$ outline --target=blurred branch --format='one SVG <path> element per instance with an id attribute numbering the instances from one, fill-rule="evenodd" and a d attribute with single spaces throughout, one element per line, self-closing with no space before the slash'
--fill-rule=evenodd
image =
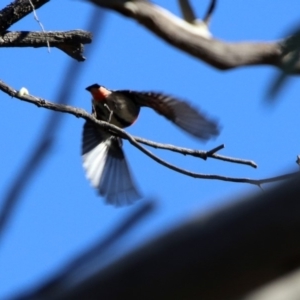
<path id="1" fill-rule="evenodd" d="M 85 60 L 83 53 L 83 44 L 91 43 L 92 39 L 92 34 L 89 32 L 81 30 L 71 30 L 73 31 L 58 32 L 60 31 L 36 32 L 21 31 L 13 32 L 5 32 L 1 35 L 0 33 L 0 47 L 32 47 L 36 48 L 41 47 L 47 47 L 49 42 L 51 47 L 55 47 L 60 49 L 73 58 L 77 59 L 79 61 Z"/>
<path id="2" fill-rule="evenodd" d="M 53 144 L 53 140 L 47 138 L 40 142 L 33 152 L 23 168 L 23 172 L 20 172 L 14 180 L 14 188 L 9 190 L 4 202 L 3 207 L 1 207 L 0 218 L 0 236 L 2 236 L 6 224 L 20 196 L 24 189 L 27 185 L 31 178 L 31 177 L 36 171 L 40 165 L 43 160 L 45 153 L 48 153 Z"/>
<path id="3" fill-rule="evenodd" d="M 6 194 L 3 198 L 3 209 L 0 213 L 0 238 L 2 238 L 4 230 L 12 216 L 21 194 L 32 179 L 35 172 L 43 163 L 50 152 L 51 147 L 54 142 L 54 138 L 58 128 L 61 124 L 63 115 L 61 114 L 52 113 L 47 120 L 44 121 L 44 126 L 41 130 L 41 133 L 33 151 L 26 159 L 25 165 L 18 170 L 18 174 L 15 181 L 13 181 Z M 59 100 L 57 106 L 64 106 L 60 103 L 68 103 L 70 102 L 75 91 L 74 87 L 84 67 L 78 67 L 78 63 L 72 60 L 70 62 L 68 67 L 63 69 L 62 76 L 65 80 L 61 80 L 60 87 L 57 88 L 57 94 L 55 98 Z M 88 29 L 93 32 L 98 33 L 100 25 L 103 24 L 104 18 L 103 19 L 104 13 L 102 9 L 100 12 L 95 8 L 89 19 Z M 1 82 L 1 89 L 10 95 L 21 99 L 26 96 L 27 91 L 24 87 L 18 92 Z M 27 184 L 19 184 L 20 179 L 26 178 L 25 183 Z M 30 172 L 28 172 L 28 165 L 31 167 Z M 38 99 L 31 96 L 31 99 Z M 42 145 L 46 145 L 44 149 Z"/>
<path id="4" fill-rule="evenodd" d="M 192 24 L 197 26 L 197 23 L 199 23 L 199 21 L 202 23 L 206 24 L 207 26 L 211 19 L 216 6 L 216 0 L 211 0 L 211 2 L 203 19 L 203 20 L 199 20 L 196 16 L 192 7 L 189 0 L 178 0 L 182 15 L 185 21 Z"/>
<path id="5" fill-rule="evenodd" d="M 211 2 L 205 15 L 203 19 L 203 22 L 208 25 L 209 25 L 210 22 L 216 6 L 216 2 L 218 1 L 214 0 L 211 0 Z"/>
<path id="6" fill-rule="evenodd" d="M 20 300 L 68 300 L 129 299 L 133 300 L 148 299 L 187 299 L 191 300 L 206 299 L 220 300 L 229 299 L 240 299 L 258 287 L 290 272 L 300 266 L 300 241 L 299 237 L 300 225 L 300 176 L 294 179 L 283 183 L 266 192 L 249 197 L 244 196 L 237 199 L 231 199 L 230 203 L 210 213 L 194 215 L 172 229 L 116 261 L 105 268 L 99 269 L 82 282 L 67 282 L 66 288 L 60 290 L 50 289 L 46 291 L 41 288 L 33 293 L 14 298 Z M 280 298 L 281 293 L 274 295 L 273 299 Z M 281 299 L 292 299 L 288 296 Z M 68 285 L 72 287 L 67 290 Z"/>
<path id="7" fill-rule="evenodd" d="M 287 48 L 283 47 L 284 41 L 267 42 L 250 42 L 230 43 L 208 37 L 202 34 L 191 24 L 181 19 L 164 9 L 147 1 L 138 0 L 134 1 L 122 0 L 85 0 L 99 6 L 116 11 L 127 17 L 134 19 L 158 36 L 171 45 L 188 53 L 214 67 L 221 70 L 227 70 L 243 66 L 264 65 L 268 65 L 281 68 L 285 65 L 286 57 L 290 54 L 286 52 Z M 300 62 L 293 67 L 292 74 L 300 74 Z"/>
<path id="8" fill-rule="evenodd" d="M 179 0 L 179 6 L 181 10 L 183 18 L 185 21 L 194 26 L 203 37 L 211 38 L 211 34 L 209 30 L 209 24 L 216 5 L 216 0 L 211 0 L 211 2 L 206 13 L 202 21 L 198 18 L 197 18 L 191 5 L 189 0 Z"/>
<path id="9" fill-rule="evenodd" d="M 194 24 L 197 19 L 197 18 L 191 5 L 190 4 L 189 0 L 179 0 L 179 6 L 181 10 L 182 15 L 185 21 L 189 23 Z"/>
<path id="10" fill-rule="evenodd" d="M 0 90 L 11 96 L 19 99 L 36 105 L 40 107 L 46 108 L 52 110 L 70 114 L 82 119 L 88 120 L 107 130 L 108 130 L 124 139 L 126 139 L 134 146 L 151 158 L 160 164 L 179 173 L 195 178 L 226 181 L 228 182 L 245 183 L 255 185 L 260 187 L 262 184 L 274 182 L 288 179 L 294 177 L 299 173 L 297 172 L 286 174 L 279 176 L 257 180 L 254 179 L 244 178 L 231 177 L 219 175 L 214 175 L 191 172 L 171 164 L 163 160 L 142 146 L 138 143 L 138 139 L 133 137 L 125 131 L 118 127 L 106 122 L 98 120 L 92 115 L 82 109 L 66 105 L 60 104 L 56 104 L 45 100 L 45 99 L 28 95 L 24 95 L 19 93 L 15 90 L 6 84 L 2 81 L 0 81 Z"/>
<path id="11" fill-rule="evenodd" d="M 35 298 L 37 293 L 41 297 L 50 297 L 54 299 L 64 293 L 73 288 L 80 282 L 86 279 L 86 277 L 90 276 L 95 265 L 100 269 L 103 262 L 103 256 L 110 247 L 120 241 L 120 239 L 154 210 L 155 206 L 154 201 L 148 201 L 150 200 L 144 202 L 133 212 L 119 223 L 105 238 L 98 241 L 86 251 L 69 261 L 56 275 L 40 288 L 24 297 L 32 298 L 31 294 L 33 294 Z"/>
<path id="12" fill-rule="evenodd" d="M 3 9 L 0 12 L 0 33 L 7 30 L 10 26 L 17 22 L 24 17 L 33 11 L 33 9 L 32 4 L 36 10 L 46 3 L 50 1 L 51 0 L 31 0 L 32 6 L 28 0 L 15 0 L 15 1 L 8 5 Z"/>
<path id="13" fill-rule="evenodd" d="M 290 74 L 293 73 L 293 70 L 300 68 L 300 25 L 298 28 L 294 31 L 290 37 L 285 40 L 282 44 L 282 46 L 286 54 L 285 57 L 284 65 L 282 66 L 282 70 L 278 76 L 274 79 L 269 88 L 268 95 L 270 100 L 275 98 L 283 87 Z"/>

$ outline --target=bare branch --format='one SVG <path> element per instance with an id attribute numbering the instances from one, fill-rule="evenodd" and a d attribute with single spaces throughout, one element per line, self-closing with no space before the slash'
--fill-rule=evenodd
<path id="1" fill-rule="evenodd" d="M 263 42 L 254 42 L 230 43 L 215 39 L 209 39 L 202 36 L 193 26 L 162 8 L 147 1 L 109 0 L 85 0 L 102 7 L 114 10 L 137 21 L 162 39 L 175 47 L 188 53 L 212 66 L 221 70 L 226 70 L 236 68 L 242 66 L 265 65 L 269 65 L 281 68 L 289 54 L 283 42 L 276 41 L 267 43 Z M 294 65 L 292 72 L 295 74 L 300 74 L 300 63 Z"/>
<path id="2" fill-rule="evenodd" d="M 94 260 L 86 259 L 86 268 L 63 277 L 60 273 L 26 293 L 12 298 L 16 300 L 50 299 L 61 300 L 87 299 L 91 300 L 106 299 L 129 299 L 133 300 L 148 299 L 211 299 L 215 300 L 234 299 L 269 299 L 299 300 L 299 279 L 293 278 L 293 284 L 298 290 L 290 290 L 282 289 L 282 285 L 278 286 L 275 293 L 266 292 L 260 293 L 260 297 L 248 297 L 248 294 L 271 282 L 278 283 L 276 280 L 300 268 L 299 254 L 300 250 L 299 232 L 300 228 L 300 175 L 293 180 L 285 182 L 265 192 L 249 196 L 243 194 L 237 199 L 232 198 L 227 204 L 210 211 L 201 212 L 178 223 L 171 229 L 104 267 Z M 98 258 L 97 262 L 102 260 Z"/>
<path id="3" fill-rule="evenodd" d="M 207 150 L 207 155 L 211 156 L 212 155 L 222 149 L 226 147 L 225 146 L 223 143 L 222 145 L 220 145 L 208 151 Z"/>
<path id="4" fill-rule="evenodd" d="M 23 168 L 23 172 L 20 172 L 15 179 L 14 189 L 10 189 L 6 197 L 0 212 L 0 237 L 2 237 L 3 232 L 5 228 L 6 223 L 7 223 L 16 204 L 21 194 L 28 183 L 28 182 L 32 176 L 40 166 L 40 165 L 44 158 L 45 154 L 49 152 L 53 144 L 53 139 L 49 138 L 45 138 L 35 149 L 29 159 L 25 164 Z"/>
<path id="5" fill-rule="evenodd" d="M 20 31 L 14 32 L 6 32 L 0 36 L 0 47 L 36 47 L 34 48 L 43 47 L 47 47 L 49 42 L 51 47 L 55 47 L 60 49 L 73 58 L 79 61 L 83 61 L 86 59 L 83 55 L 83 44 L 91 43 L 92 39 L 92 34 L 89 32 L 81 30 L 72 30 L 63 32 L 59 31 L 37 32 Z"/>
<path id="6" fill-rule="evenodd" d="M 215 9 L 216 4 L 216 0 L 211 0 L 211 2 L 203 19 L 204 20 L 199 20 L 196 16 L 192 7 L 189 0 L 179 0 L 179 4 L 184 20 L 189 23 L 194 24 L 194 25 L 200 22 L 205 24 L 208 27 L 210 20 Z"/>
<path id="7" fill-rule="evenodd" d="M 197 18 L 195 14 L 191 5 L 190 4 L 189 0 L 179 0 L 179 3 L 182 15 L 185 21 L 189 23 L 193 24 Z"/>
<path id="8" fill-rule="evenodd" d="M 300 168 L 300 155 L 297 155 L 296 163 L 297 163 Z"/>
<path id="9" fill-rule="evenodd" d="M 128 140 L 130 143 L 148 156 L 160 164 L 170 169 L 182 174 L 195 178 L 205 179 L 216 180 L 240 183 L 246 183 L 254 185 L 259 186 L 263 184 L 268 183 L 284 180 L 296 176 L 300 172 L 296 172 L 274 177 L 263 179 L 258 180 L 246 178 L 241 178 L 210 174 L 205 174 L 192 172 L 178 167 L 167 162 L 158 157 L 148 150 L 139 144 L 134 137 L 129 134 L 125 131 L 118 127 L 103 121 L 98 120 L 92 115 L 82 109 L 66 105 L 53 103 L 41 98 L 30 95 L 18 93 L 18 92 L 6 84 L 2 81 L 0 81 L 0 90 L 11 96 L 19 99 L 36 105 L 40 107 L 46 108 L 51 110 L 58 111 L 70 114 L 90 121 L 105 129 L 110 131 L 114 134 Z"/>
<path id="10" fill-rule="evenodd" d="M 46 33 L 45 32 L 45 29 L 42 23 L 39 19 L 34 6 L 31 0 L 27 0 L 29 1 L 31 6 L 32 6 L 34 18 L 37 22 L 42 30 L 42 32 Z M 50 45 L 48 40 L 47 43 L 48 51 L 50 54 Z"/>
<path id="11" fill-rule="evenodd" d="M 209 21 L 213 12 L 215 5 L 215 0 L 212 0 L 209 7 L 205 17 L 203 20 L 198 19 L 195 14 L 191 5 L 190 4 L 189 0 L 179 0 L 179 3 L 182 14 L 185 21 L 192 25 L 198 30 L 199 34 L 206 38 L 211 38 L 211 34 L 208 27 L 209 23 Z"/>
<path id="12" fill-rule="evenodd" d="M 53 296 L 53 300 L 63 291 L 68 290 L 70 287 L 69 283 L 72 282 L 77 275 L 82 273 L 82 269 L 86 270 L 97 261 L 99 262 L 104 261 L 106 252 L 110 247 L 116 243 L 133 228 L 147 216 L 155 210 L 155 203 L 153 200 L 149 200 L 142 203 L 135 211 L 130 213 L 130 215 L 125 218 L 105 237 L 100 239 L 86 251 L 79 255 L 73 258 L 64 265 L 56 276 L 49 280 L 45 286 L 38 292 L 44 293 L 44 292 L 56 290 L 58 295 Z M 76 286 L 78 283 L 75 278 Z"/>
<path id="13" fill-rule="evenodd" d="M 209 6 L 207 11 L 203 19 L 203 22 L 207 24 L 208 26 L 211 20 L 212 16 L 212 15 L 215 9 L 216 5 L 216 0 L 211 0 L 210 6 Z"/>
<path id="14" fill-rule="evenodd" d="M 32 4 L 36 10 L 46 3 L 50 1 L 51 0 L 31 0 L 31 4 L 28 0 L 16 0 L 10 4 L 0 11 L 0 32 L 6 31 L 11 25 L 17 22 L 24 17 L 33 11 L 33 9 Z"/>
<path id="15" fill-rule="evenodd" d="M 300 68 L 300 26 L 299 25 L 296 31 L 292 32 L 291 36 L 283 42 L 283 47 L 286 53 L 284 63 L 282 66 L 282 72 L 274 79 L 269 88 L 268 94 L 269 100 L 274 100 L 275 96 L 277 96 L 279 92 L 283 87 L 286 81 L 289 74 L 293 73 L 293 70 Z"/>
<path id="16" fill-rule="evenodd" d="M 220 160 L 239 164 L 248 165 L 254 168 L 257 168 L 257 164 L 254 162 L 249 160 L 245 160 L 221 155 L 214 153 L 225 147 L 224 145 L 219 146 L 209 151 L 197 150 L 179 147 L 172 145 L 159 143 L 147 140 L 143 138 L 137 137 L 132 137 L 137 141 L 139 142 L 158 149 L 164 149 L 175 152 L 185 155 L 190 155 L 192 156 L 201 158 L 205 160 L 208 158 L 212 158 Z"/>

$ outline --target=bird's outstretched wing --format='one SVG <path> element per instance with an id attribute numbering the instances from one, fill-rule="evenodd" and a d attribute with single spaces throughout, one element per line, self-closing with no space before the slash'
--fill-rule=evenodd
<path id="1" fill-rule="evenodd" d="M 105 199 L 108 204 L 119 206 L 130 204 L 141 197 L 136 188 L 132 179 L 127 162 L 122 149 L 122 142 L 119 138 L 112 136 L 106 132 L 94 126 L 91 122 L 87 121 L 84 126 L 83 130 L 82 149 L 83 166 L 85 169 L 87 178 L 89 179 L 91 183 Z"/>
<path id="2" fill-rule="evenodd" d="M 148 92 L 122 91 L 118 91 L 130 97 L 135 101 L 141 106 L 145 106 L 149 107 L 153 109 L 158 113 L 164 116 L 168 119 L 187 132 L 194 136 L 203 140 L 207 140 L 219 134 L 219 128 L 217 122 L 208 118 L 207 118 L 205 114 L 192 107 L 187 101 L 179 100 L 171 96 L 165 95 L 160 93 Z"/>

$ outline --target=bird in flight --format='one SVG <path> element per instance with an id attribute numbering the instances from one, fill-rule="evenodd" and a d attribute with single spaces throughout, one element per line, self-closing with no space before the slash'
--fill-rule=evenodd
<path id="1" fill-rule="evenodd" d="M 165 117 L 182 129 L 195 137 L 205 141 L 219 134 L 219 129 L 216 122 L 209 119 L 203 114 L 186 102 L 164 94 L 152 92 L 140 92 L 128 90 L 117 90 L 113 91 L 97 84 L 92 84 L 85 89 L 92 94 L 92 114 L 99 120 L 105 121 L 121 128 L 125 128 L 133 124 L 136 120 L 140 112 L 141 107 L 149 107 Z M 91 183 L 105 199 L 107 203 L 117 206 L 130 204 L 141 197 L 136 187 L 127 163 L 122 147 L 122 139 L 111 134 L 111 133 L 89 121 L 86 121 L 83 128 L 82 149 L 83 166 L 86 172 L 87 177 Z"/>

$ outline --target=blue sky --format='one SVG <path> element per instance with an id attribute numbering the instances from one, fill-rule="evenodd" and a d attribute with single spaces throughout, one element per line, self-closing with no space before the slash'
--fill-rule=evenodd
<path id="1" fill-rule="evenodd" d="M 181 167 L 196 172 L 259 179 L 297 170 L 296 157 L 299 153 L 298 130 L 300 124 L 299 115 L 299 82 L 297 77 L 290 78 L 274 105 L 266 105 L 265 96 L 270 83 L 278 71 L 270 67 L 250 67 L 224 72 L 213 69 L 202 62 L 170 46 L 136 23 L 113 12 L 107 11 L 104 22 L 104 27 L 96 41 L 86 47 L 92 49 L 91 54 L 84 63 L 77 63 L 82 72 L 73 92 L 72 105 L 90 110 L 90 97 L 84 87 L 97 82 L 111 89 L 128 89 L 146 91 L 158 91 L 184 98 L 219 121 L 222 127 L 221 136 L 204 144 L 187 135 L 151 110 L 144 109 L 135 125 L 128 129 L 131 134 L 156 141 L 189 148 L 207 150 L 224 143 L 226 147 L 219 154 L 254 160 L 258 165 L 258 169 L 212 160 L 207 161 L 155 149 L 150 149 L 164 159 Z M 91 187 L 85 177 L 81 164 L 80 149 L 83 120 L 64 114 L 62 125 L 57 135 L 55 144 L 48 158 L 24 191 L 0 244 L 0 298 L 16 293 L 55 272 L 60 265 L 105 235 L 127 215 L 141 204 L 144 199 L 132 206 L 118 209 L 106 205 Z M 123 242 L 120 252 L 127 250 L 181 223 L 197 214 L 203 214 L 244 196 L 263 192 L 257 188 L 244 184 L 194 179 L 174 172 L 158 164 L 125 142 L 125 150 L 134 178 L 145 198 L 156 198 L 157 209 L 132 231 Z M 219 2 L 210 27 L 214 36 L 225 41 L 270 41 L 282 38 L 300 21 L 299 1 L 246 0 L 238 1 L 223 0 Z M 50 112 L 0 93 L 1 105 L 0 190 L 2 199 L 26 159 L 34 148 Z M 54 102 L 59 85 L 64 78 L 64 72 L 71 59 L 57 49 L 51 49 L 50 55 L 45 48 L 2 49 L 1 80 L 18 89 L 24 86 L 33 94 Z M 86 29 L 93 6 L 82 1 L 51 1 L 36 12 L 46 30 Z M 29 15 L 13 26 L 10 30 L 41 30 L 33 16 Z M 177 1 L 160 0 L 156 3 L 179 15 Z M 193 5 L 200 17 L 206 9 L 207 1 L 193 1 Z"/>

